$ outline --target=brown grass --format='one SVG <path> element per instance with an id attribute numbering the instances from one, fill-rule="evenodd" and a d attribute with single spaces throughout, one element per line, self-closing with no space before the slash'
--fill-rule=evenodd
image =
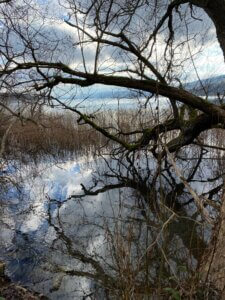
<path id="1" fill-rule="evenodd" d="M 7 138 L 5 156 L 8 158 L 19 158 L 30 157 L 37 158 L 46 154 L 52 155 L 56 157 L 65 157 L 69 155 L 74 156 L 78 155 L 87 156 L 92 155 L 103 146 L 107 145 L 110 149 L 114 146 L 113 142 L 108 142 L 104 136 L 88 125 L 78 125 L 77 120 L 78 118 L 76 114 L 67 111 L 63 113 L 43 113 L 36 118 L 38 125 L 28 121 L 24 122 L 16 118 Z M 129 132 L 136 130 L 141 130 L 144 128 L 154 126 L 157 121 L 153 117 L 149 110 L 142 110 L 141 112 L 136 110 L 118 110 L 116 111 L 105 111 L 96 113 L 93 120 L 99 125 L 114 134 L 118 134 L 118 131 Z M 224 147 L 224 130 L 216 129 L 208 131 L 201 135 L 201 143 L 206 144 L 210 144 Z M 0 140 L 3 137 L 9 125 L 12 121 L 12 117 L 4 112 L 0 111 Z M 131 136 L 119 136 L 127 142 L 137 139 L 141 135 L 137 133 Z M 173 131 L 166 134 L 168 140 L 177 136 L 177 132 Z M 208 149 L 214 151 L 215 154 L 215 149 Z"/>
<path id="2" fill-rule="evenodd" d="M 65 113 L 46 113 L 39 116 L 38 125 L 35 124 L 29 121 L 23 122 L 19 119 L 15 120 L 13 125 L 7 138 L 6 149 L 5 155 L 8 157 L 19 158 L 26 156 L 36 158 L 41 155 L 48 154 L 55 156 L 81 155 L 87 156 L 94 153 L 106 144 L 111 148 L 112 144 L 107 144 L 107 139 L 100 133 L 86 124 L 78 125 L 77 120 L 77 114 L 67 112 Z M 114 133 L 118 130 L 125 132 L 132 131 L 136 127 L 141 128 L 143 127 L 135 117 L 138 112 L 132 111 L 125 111 L 121 110 L 116 112 L 102 112 L 95 115 L 94 121 L 101 126 Z M 0 138 L 2 138 L 12 120 L 8 115 L 0 112 Z"/>

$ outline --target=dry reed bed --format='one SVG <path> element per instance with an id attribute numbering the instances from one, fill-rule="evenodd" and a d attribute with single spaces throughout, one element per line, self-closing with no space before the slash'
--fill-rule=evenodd
<path id="1" fill-rule="evenodd" d="M 41 155 L 48 154 L 55 156 L 65 156 L 69 154 L 83 155 L 87 156 L 94 153 L 102 147 L 106 145 L 110 148 L 113 146 L 112 142 L 108 143 L 106 138 L 100 133 L 86 124 L 80 125 L 77 123 L 78 117 L 76 114 L 67 111 L 63 113 L 43 113 L 35 117 L 38 125 L 31 122 L 22 122 L 18 119 L 15 120 L 7 138 L 5 156 L 15 158 L 19 158 L 24 155 L 32 157 L 36 157 Z M 143 110 L 128 110 L 123 109 L 119 110 L 98 112 L 94 116 L 93 121 L 113 134 L 119 134 L 119 132 L 130 132 L 153 126 L 158 123 L 151 111 L 147 109 Z M 203 144 L 209 144 L 224 147 L 225 141 L 224 130 L 216 129 L 208 131 L 201 135 L 200 139 Z M 2 139 L 8 127 L 12 120 L 6 113 L 0 111 L 0 138 Z M 141 136 L 138 133 L 130 136 L 119 136 L 127 142 L 138 139 Z M 169 140 L 176 137 L 179 132 L 173 131 L 164 135 L 165 140 Z"/>
<path id="2" fill-rule="evenodd" d="M 66 112 L 62 113 L 43 113 L 35 118 L 38 125 L 29 121 L 23 122 L 19 119 L 15 120 L 7 138 L 5 155 L 18 158 L 24 155 L 34 157 L 46 154 L 49 154 L 55 156 L 62 156 L 70 154 L 86 155 L 93 154 L 103 146 L 111 147 L 112 144 L 107 143 L 107 139 L 100 133 L 86 124 L 78 124 L 78 118 L 75 113 Z M 127 132 L 132 131 L 137 128 L 142 129 L 144 126 L 137 117 L 137 111 L 131 110 L 121 110 L 119 111 L 106 111 L 96 114 L 93 120 L 100 126 L 105 128 L 111 133 L 116 134 L 120 131 Z M 1 113 L 0 130 L 0 138 L 3 137 L 12 119 L 6 114 Z M 147 113 L 143 120 L 147 121 Z M 123 139 L 127 139 L 126 135 Z"/>

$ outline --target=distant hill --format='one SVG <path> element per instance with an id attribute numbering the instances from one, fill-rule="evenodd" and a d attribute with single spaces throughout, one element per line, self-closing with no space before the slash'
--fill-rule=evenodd
<path id="1" fill-rule="evenodd" d="M 3 93 L 0 93 L 0 101 L 7 102 L 18 101 L 22 101 L 26 102 L 31 103 L 35 102 L 40 99 L 42 99 L 45 97 L 42 95 L 37 94 L 19 93 L 12 93 L 7 92 Z"/>
<path id="2" fill-rule="evenodd" d="M 225 75 L 221 75 L 219 76 L 213 77 L 202 80 L 201 83 L 199 81 L 195 81 L 188 83 L 185 85 L 185 89 L 186 89 L 196 94 L 197 95 L 205 95 L 207 93 L 208 96 L 213 96 L 218 94 L 216 93 L 220 93 L 222 96 L 225 92 Z"/>

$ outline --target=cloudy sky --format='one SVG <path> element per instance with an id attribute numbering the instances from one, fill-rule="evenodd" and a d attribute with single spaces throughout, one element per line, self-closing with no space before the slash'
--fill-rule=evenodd
<path id="1" fill-rule="evenodd" d="M 187 6 L 183 6 L 180 14 L 174 14 L 174 26 L 177 49 L 175 52 L 175 62 L 177 65 L 174 70 L 179 78 L 188 81 L 192 81 L 197 80 L 198 76 L 202 79 L 219 75 L 224 74 L 224 59 L 221 50 L 217 41 L 214 26 L 202 10 L 196 9 L 194 12 L 196 19 L 191 18 Z M 65 8 L 67 0 L 18 0 L 18 4 L 25 5 L 31 8 L 26 11 L 30 18 L 24 18 L 22 11 L 21 18 L 16 24 L 22 28 L 25 33 L 34 34 L 36 29 L 40 34 L 35 35 L 35 41 L 42 44 L 36 52 L 38 59 L 48 59 L 50 53 L 51 61 L 60 61 L 68 64 L 71 68 L 82 71 L 84 70 L 81 51 L 77 44 L 78 38 L 77 30 L 67 24 L 64 20 L 71 16 L 71 22 L 75 20 L 71 12 Z M 111 47 L 106 47 L 102 52 L 101 60 L 102 64 L 101 68 L 106 72 L 113 71 L 123 68 L 133 66 L 133 62 L 131 57 L 120 53 Z M 153 54 L 150 60 L 159 70 L 163 70 L 165 62 L 163 55 L 165 48 L 165 42 L 167 31 L 162 31 L 158 38 Z M 96 47 L 96 43 L 86 43 L 83 54 L 85 58 L 86 67 L 88 71 L 92 72 Z M 132 29 L 136 29 L 140 35 L 142 29 L 140 25 L 142 21 L 140 13 L 133 20 Z M 21 51 L 20 47 L 23 47 L 18 36 L 12 35 L 14 41 L 12 46 Z M 143 18 L 147 18 L 149 11 L 141 11 L 141 14 L 145 14 Z M 94 28 L 87 28 L 91 34 L 95 34 Z M 16 8 L 15 17 L 20 12 Z M 181 15 L 185 17 L 185 21 L 181 19 Z M 184 41 L 185 47 L 179 46 L 183 43 Z M 55 49 L 53 55 L 51 49 Z M 108 89 L 108 87 L 102 87 L 102 89 Z M 182 67 L 178 65 L 182 62 Z M 182 24 L 177 27 L 176 24 Z M 8 13 L 11 14 L 10 8 Z"/>

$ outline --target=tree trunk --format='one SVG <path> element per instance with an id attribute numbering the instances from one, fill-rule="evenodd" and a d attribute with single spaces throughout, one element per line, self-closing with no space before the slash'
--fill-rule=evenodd
<path id="1" fill-rule="evenodd" d="M 202 8 L 207 14 L 213 22 L 215 26 L 217 35 L 217 38 L 220 44 L 225 59 L 225 0 L 190 0 L 189 2 L 192 4 Z"/>

